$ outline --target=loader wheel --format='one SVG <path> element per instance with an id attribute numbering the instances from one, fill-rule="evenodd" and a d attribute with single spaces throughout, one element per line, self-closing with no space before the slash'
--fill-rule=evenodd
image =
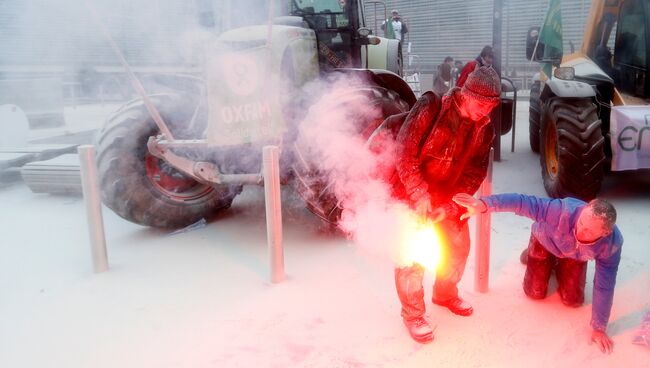
<path id="1" fill-rule="evenodd" d="M 529 141 L 531 149 L 534 153 L 539 153 L 540 147 L 540 118 L 541 114 L 540 93 L 540 83 L 541 82 L 537 81 L 532 84 L 530 91 L 529 106 Z"/>
<path id="2" fill-rule="evenodd" d="M 328 177 L 328 173 L 321 170 L 318 160 L 306 154 L 314 143 L 305 141 L 299 137 L 294 146 L 295 161 L 292 168 L 295 176 L 294 185 L 298 193 L 304 200 L 309 211 L 313 213 L 324 221 L 332 225 L 336 225 L 340 218 L 342 211 L 342 207 L 333 190 L 334 182 Z M 350 89 L 350 93 L 360 93 L 367 96 L 367 105 L 374 106 L 381 110 L 381 115 L 377 117 L 355 116 L 356 131 L 352 134 L 357 134 L 361 142 L 365 142 L 386 117 L 404 112 L 409 111 L 409 105 L 396 92 L 374 85 L 366 87 Z"/>
<path id="3" fill-rule="evenodd" d="M 597 114 L 597 106 L 589 99 L 578 99 L 564 100 L 556 98 L 550 100 L 544 107 L 544 111 L 541 132 L 541 152 L 540 159 L 545 190 L 551 197 L 560 198 L 569 196 L 585 200 L 593 199 L 599 192 L 604 172 L 604 138 L 601 131 L 601 121 Z"/>
<path id="4" fill-rule="evenodd" d="M 150 154 L 147 148 L 148 137 L 159 135 L 159 131 L 144 104 L 141 100 L 135 100 L 119 110 L 109 118 L 106 125 L 97 137 L 97 163 L 103 203 L 126 220 L 142 225 L 163 228 L 176 228 L 186 226 L 230 206 L 234 198 L 242 189 L 237 186 L 214 186 L 202 184 L 183 174 L 160 159 Z M 151 95 L 151 100 L 157 108 L 176 139 L 198 138 L 187 127 L 193 115 L 196 101 L 192 101 L 173 94 Z"/>

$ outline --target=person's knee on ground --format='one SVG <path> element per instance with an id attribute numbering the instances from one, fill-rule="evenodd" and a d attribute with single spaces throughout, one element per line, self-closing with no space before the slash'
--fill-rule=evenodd
<path id="1" fill-rule="evenodd" d="M 546 297 L 548 289 L 548 285 L 551 273 L 556 260 L 554 256 L 549 252 L 531 235 L 531 237 L 528 249 L 528 253 L 525 276 L 524 275 L 523 289 L 526 295 L 532 299 L 542 299 Z"/>
<path id="2" fill-rule="evenodd" d="M 578 261 L 570 259 L 559 259 L 556 268 L 556 275 L 558 282 L 558 292 L 563 304 L 570 307 L 580 307 L 584 302 L 584 292 L 586 281 L 587 262 Z"/>

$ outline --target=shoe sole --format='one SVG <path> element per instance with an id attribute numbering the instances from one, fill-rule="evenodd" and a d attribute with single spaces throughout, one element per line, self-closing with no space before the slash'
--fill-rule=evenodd
<path id="1" fill-rule="evenodd" d="M 465 310 L 461 311 L 453 310 L 449 308 L 448 308 L 451 312 L 457 315 L 462 316 L 471 316 L 473 313 L 473 309 Z"/>
<path id="2" fill-rule="evenodd" d="M 447 308 L 449 311 L 457 315 L 462 316 L 471 316 L 473 313 L 473 308 L 470 307 L 469 309 L 465 310 L 460 310 L 454 309 L 446 304 L 442 303 L 438 303 L 434 300 L 432 300 L 432 303 L 439 306 Z"/>
<path id="3" fill-rule="evenodd" d="M 420 337 L 411 336 L 416 342 L 424 344 L 432 342 L 434 339 L 433 333 L 431 333 L 431 334 Z"/>

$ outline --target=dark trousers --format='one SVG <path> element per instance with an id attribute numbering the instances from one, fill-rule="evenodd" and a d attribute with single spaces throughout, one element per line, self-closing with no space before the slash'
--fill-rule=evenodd
<path id="1" fill-rule="evenodd" d="M 458 296 L 457 285 L 463 274 L 470 247 L 469 230 L 466 222 L 459 224 L 454 221 L 445 220 L 439 223 L 442 240 L 442 245 L 439 264 L 436 273 L 436 278 L 433 290 L 433 298 L 438 301 L 446 301 Z M 407 320 L 423 317 L 425 313 L 424 292 L 422 284 L 424 269 L 420 264 L 413 264 L 412 266 L 395 269 L 395 280 L 397 292 L 402 306 L 401 316 Z"/>
<path id="2" fill-rule="evenodd" d="M 523 288 L 526 295 L 533 299 L 542 299 L 546 297 L 551 272 L 555 269 L 558 286 L 558 292 L 563 303 L 568 306 L 575 307 L 582 305 L 584 301 L 584 291 L 586 278 L 587 262 L 566 258 L 558 258 L 546 250 L 531 233 L 528 250 L 528 258 L 526 272 L 524 277 Z"/>

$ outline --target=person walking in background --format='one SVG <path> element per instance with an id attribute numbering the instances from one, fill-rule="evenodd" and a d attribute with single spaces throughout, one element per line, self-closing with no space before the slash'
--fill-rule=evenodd
<path id="1" fill-rule="evenodd" d="M 470 61 L 463 67 L 455 86 L 462 87 L 467 79 L 468 75 L 476 69 L 476 68 L 486 66 L 492 66 L 493 62 L 494 55 L 493 48 L 488 45 L 484 46 L 479 55 L 475 59 Z"/>
<path id="2" fill-rule="evenodd" d="M 392 10 L 392 14 L 391 18 L 384 21 L 381 26 L 381 29 L 384 30 L 386 38 L 396 39 L 402 42 L 406 33 L 408 33 L 408 29 L 402 18 L 399 14 L 397 10 Z"/>
<path id="3" fill-rule="evenodd" d="M 487 196 L 477 199 L 468 194 L 458 194 L 452 199 L 458 204 L 468 209 L 463 218 L 482 212 L 512 212 L 518 215 L 527 217 L 533 220 L 528 248 L 528 259 L 523 284 L 524 294 L 533 299 L 542 299 L 546 297 L 551 271 L 555 271 L 558 284 L 558 291 L 561 301 L 569 307 L 577 307 L 583 304 L 588 260 L 595 260 L 591 325 L 592 329 L 590 341 L 597 344 L 602 352 L 610 353 L 613 348 L 613 342 L 606 332 L 612 306 L 617 273 L 621 256 L 623 237 L 616 225 L 616 211 L 613 206 L 604 200 L 598 198 L 586 203 L 575 198 L 553 199 L 512 193 Z"/>
<path id="4" fill-rule="evenodd" d="M 452 81 L 451 86 L 455 86 L 457 82 L 461 72 L 463 68 L 463 64 L 462 61 L 456 59 L 454 62 L 454 66 L 452 70 Z"/>
<path id="5" fill-rule="evenodd" d="M 438 66 L 436 78 L 434 79 L 433 86 L 433 92 L 441 96 L 445 94 L 449 90 L 451 86 L 452 76 L 453 62 L 453 58 L 449 56 L 444 59 L 443 63 Z"/>

